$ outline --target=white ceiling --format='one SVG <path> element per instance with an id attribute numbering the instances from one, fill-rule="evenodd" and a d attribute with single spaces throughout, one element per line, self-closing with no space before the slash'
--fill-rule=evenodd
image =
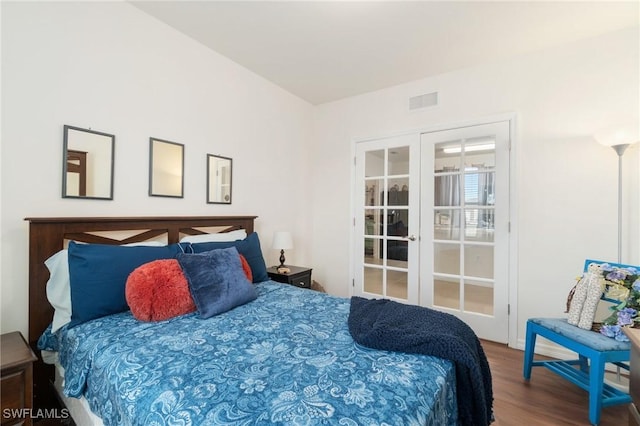
<path id="1" fill-rule="evenodd" d="M 166 1 L 131 1 L 135 6 L 261 76 L 313 104 L 324 103 L 442 73 L 582 39 L 640 24 L 640 2 L 513 1 L 509 2 L 457 1 Z"/>

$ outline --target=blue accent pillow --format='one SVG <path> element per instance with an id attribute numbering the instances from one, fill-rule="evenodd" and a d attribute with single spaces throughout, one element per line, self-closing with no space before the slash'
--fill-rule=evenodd
<path id="1" fill-rule="evenodd" d="M 125 290 L 127 278 L 132 271 L 143 264 L 154 260 L 175 258 L 180 250 L 178 243 L 166 246 L 125 246 L 94 244 L 80 244 L 70 241 L 68 248 L 69 276 L 70 280 L 72 313 L 69 328 L 93 319 L 129 310 L 125 296 Z"/>
<path id="2" fill-rule="evenodd" d="M 231 241 L 225 242 L 213 242 L 197 243 L 189 244 L 194 253 L 200 253 L 217 249 L 235 247 L 239 253 L 244 256 L 251 269 L 254 283 L 262 282 L 269 280 L 266 265 L 262 253 L 259 238 L 257 233 L 253 232 L 247 236 L 244 240 Z"/>
<path id="3" fill-rule="evenodd" d="M 230 247 L 196 254 L 178 254 L 177 258 L 187 279 L 192 296 L 201 318 L 208 318 L 225 312 L 256 299 L 258 293 L 243 271 L 238 251 L 235 247 Z"/>

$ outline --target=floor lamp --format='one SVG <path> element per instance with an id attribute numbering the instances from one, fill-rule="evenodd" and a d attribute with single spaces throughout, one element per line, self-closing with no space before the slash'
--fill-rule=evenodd
<path id="1" fill-rule="evenodd" d="M 593 135 L 600 144 L 612 147 L 618 155 L 618 234 L 617 263 L 622 263 L 622 158 L 624 153 L 629 146 L 639 141 L 638 126 L 628 124 L 621 126 L 613 127 Z M 609 384 L 621 384 L 620 366 L 617 366 L 616 382 Z"/>
<path id="2" fill-rule="evenodd" d="M 608 129 L 598 133 L 594 136 L 597 141 L 603 145 L 612 147 L 618 155 L 618 247 L 617 262 L 622 264 L 622 158 L 624 153 L 629 146 L 639 141 L 638 130 L 638 125 L 628 124 Z"/>

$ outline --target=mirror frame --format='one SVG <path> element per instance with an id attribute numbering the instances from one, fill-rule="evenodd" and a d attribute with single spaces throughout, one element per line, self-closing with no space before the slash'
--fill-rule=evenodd
<path id="1" fill-rule="evenodd" d="M 183 144 L 173 142 L 153 137 L 150 137 L 149 142 L 149 191 L 148 195 L 151 196 L 175 198 L 184 198 L 184 170 L 185 172 L 184 161 L 185 156 L 184 153 L 185 148 Z M 176 195 L 171 194 L 155 193 L 153 189 L 154 153 L 154 143 L 159 143 L 177 146 L 180 147 L 181 158 L 180 159 L 180 172 L 181 176 L 180 193 Z"/>
<path id="2" fill-rule="evenodd" d="M 207 168 L 206 195 L 206 199 L 208 204 L 232 204 L 233 169 L 233 162 L 232 158 L 218 155 L 211 154 L 207 154 Z M 230 172 L 229 173 L 230 176 L 229 181 L 229 201 L 220 201 L 212 200 L 210 196 L 210 191 L 212 183 L 212 178 L 216 175 L 212 175 L 211 164 L 211 159 L 213 158 L 227 160 L 229 161 Z"/>
<path id="3" fill-rule="evenodd" d="M 63 125 L 63 151 L 62 160 L 63 164 L 62 173 L 62 198 L 88 199 L 107 200 L 113 200 L 114 188 L 114 174 L 115 152 L 115 135 L 89 129 L 68 125 Z M 77 151 L 77 149 L 69 147 L 69 132 L 70 130 L 104 136 L 111 139 L 111 146 L 110 165 L 109 169 L 110 173 L 109 182 L 109 196 L 103 196 L 71 195 L 67 195 L 67 185 L 68 161 L 69 151 Z"/>

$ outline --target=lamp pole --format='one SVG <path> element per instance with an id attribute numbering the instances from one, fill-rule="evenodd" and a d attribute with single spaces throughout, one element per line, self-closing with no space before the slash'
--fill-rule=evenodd
<path id="1" fill-rule="evenodd" d="M 618 263 L 622 263 L 621 255 L 622 251 L 622 158 L 625 151 L 629 146 L 631 144 L 620 144 L 614 145 L 612 147 L 618 155 L 618 257 L 617 259 Z"/>

